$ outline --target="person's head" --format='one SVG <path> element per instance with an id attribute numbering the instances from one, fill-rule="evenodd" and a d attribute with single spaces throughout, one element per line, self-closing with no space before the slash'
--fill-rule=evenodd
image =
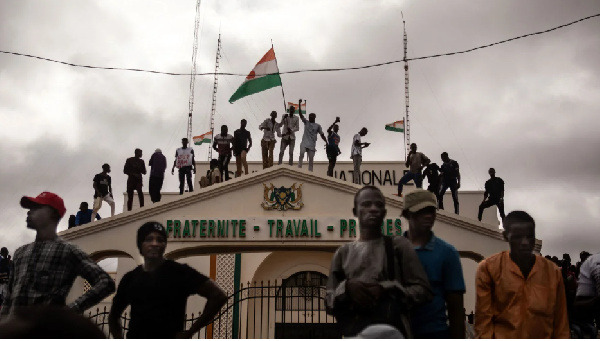
<path id="1" fill-rule="evenodd" d="M 43 192 L 36 197 L 31 197 L 23 196 L 20 201 L 20 205 L 24 208 L 29 210 L 27 214 L 27 227 L 37 231 L 41 229 L 54 229 L 54 232 L 59 222 L 66 212 L 66 210 L 63 199 L 54 193 L 48 192 Z"/>
<path id="2" fill-rule="evenodd" d="M 571 258 L 569 254 L 565 253 L 563 255 L 563 260 L 568 262 L 570 265 L 571 261 Z"/>
<path id="3" fill-rule="evenodd" d="M 357 192 L 354 198 L 354 205 L 353 212 L 354 216 L 358 218 L 361 230 L 372 230 L 371 232 L 381 231 L 380 228 L 384 218 L 387 212 L 385 206 L 385 199 L 380 189 L 373 186 L 365 186 Z"/>
<path id="4" fill-rule="evenodd" d="M 70 215 L 68 221 L 68 226 L 69 228 L 77 226 L 76 225 L 76 216 L 74 215 Z"/>
<path id="5" fill-rule="evenodd" d="M 44 339 L 48 338 L 57 339 L 102 339 L 106 338 L 105 334 L 88 318 L 75 312 L 71 309 L 59 306 L 52 306 L 34 305 L 34 306 L 15 307 L 14 314 L 4 320 L 0 324 L 0 339 Z"/>
<path id="6" fill-rule="evenodd" d="M 309 122 L 314 123 L 316 120 L 316 114 L 314 113 L 310 113 L 309 116 Z"/>
<path id="7" fill-rule="evenodd" d="M 488 173 L 490 176 L 490 178 L 495 178 L 495 170 L 494 168 L 490 168 L 488 172 Z"/>
<path id="8" fill-rule="evenodd" d="M 365 328 L 359 333 L 354 337 L 350 337 L 357 339 L 404 339 L 405 337 L 399 330 L 392 326 L 387 324 L 371 324 Z"/>
<path id="9" fill-rule="evenodd" d="M 210 163 L 209 164 L 210 169 L 212 170 L 218 167 L 218 159 L 211 159 Z"/>
<path id="10" fill-rule="evenodd" d="M 6 247 L 2 247 L 0 250 L 0 255 L 5 258 L 7 257 L 9 253 L 7 248 Z"/>
<path id="11" fill-rule="evenodd" d="M 360 131 L 360 133 L 359 131 L 360 136 L 364 136 L 368 133 L 368 129 L 365 127 L 363 127 Z"/>
<path id="12" fill-rule="evenodd" d="M 135 151 L 135 157 L 140 158 L 142 157 L 142 150 L 138 148 L 136 148 Z"/>
<path id="13" fill-rule="evenodd" d="M 102 169 L 104 173 L 110 173 L 111 171 L 110 165 L 106 163 L 102 165 Z"/>
<path id="14" fill-rule="evenodd" d="M 155 151 L 155 153 L 162 153 L 162 150 L 159 148 L 158 147 Z"/>
<path id="15" fill-rule="evenodd" d="M 417 151 L 417 147 L 416 143 L 411 143 L 410 146 L 410 151 L 415 152 Z"/>
<path id="16" fill-rule="evenodd" d="M 137 235 L 137 246 L 142 256 L 146 259 L 154 260 L 163 258 L 167 242 L 167 234 L 163 225 L 158 222 L 153 221 L 144 223 L 138 230 Z"/>
<path id="17" fill-rule="evenodd" d="M 334 124 L 333 127 L 333 131 L 336 133 L 340 132 L 339 131 L 339 126 L 336 124 Z"/>
<path id="18" fill-rule="evenodd" d="M 241 123 L 241 129 L 245 129 L 247 125 L 247 123 L 246 119 L 242 119 L 240 123 Z"/>
<path id="19" fill-rule="evenodd" d="M 444 152 L 441 154 L 441 158 L 443 162 L 448 162 L 450 160 L 447 152 Z"/>
<path id="20" fill-rule="evenodd" d="M 293 115 L 295 112 L 295 106 L 290 106 L 289 111 L 289 115 L 292 116 L 293 116 Z"/>
<path id="21" fill-rule="evenodd" d="M 222 125 L 221 128 L 221 133 L 222 137 L 223 135 L 227 135 L 228 131 L 228 129 L 227 125 Z"/>
<path id="22" fill-rule="evenodd" d="M 81 202 L 80 207 L 79 206 L 80 211 L 87 211 L 89 208 L 89 204 L 86 202 Z"/>
<path id="23" fill-rule="evenodd" d="M 535 247 L 535 221 L 529 214 L 523 211 L 512 211 L 504 218 L 503 223 L 504 230 L 503 233 L 504 238 L 509 244 L 511 254 L 519 258 L 523 258 L 530 257 Z"/>
<path id="24" fill-rule="evenodd" d="M 582 251 L 580 254 L 580 261 L 583 263 L 590 255 L 590 253 L 586 251 Z"/>
<path id="25" fill-rule="evenodd" d="M 404 200 L 404 204 L 402 212 L 402 216 L 408 220 L 410 232 L 421 235 L 430 232 L 436 220 L 437 200 L 434 194 L 426 190 L 420 189 L 416 189 L 416 190 L 405 195 Z"/>
<path id="26" fill-rule="evenodd" d="M 187 138 L 182 138 L 181 143 L 182 141 L 182 146 L 183 148 L 187 148 L 189 141 Z"/>
<path id="27" fill-rule="evenodd" d="M 273 119 L 273 120 L 277 118 L 277 113 L 276 111 L 272 111 L 270 114 L 271 119 Z"/>

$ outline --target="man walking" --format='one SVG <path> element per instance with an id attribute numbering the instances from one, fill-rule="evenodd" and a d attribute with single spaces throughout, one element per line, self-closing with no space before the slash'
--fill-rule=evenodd
<path id="1" fill-rule="evenodd" d="M 140 207 L 144 207 L 144 196 L 142 191 L 143 183 L 143 174 L 146 174 L 146 170 L 144 161 L 142 159 L 142 150 L 138 148 L 139 149 L 135 149 L 135 156 L 127 159 L 124 168 L 124 174 L 128 175 L 127 184 L 127 193 L 128 197 L 127 206 L 128 211 L 132 211 L 133 199 L 133 193 L 136 189 L 139 199 Z"/>
<path id="2" fill-rule="evenodd" d="M 244 167 L 244 171 L 245 175 L 248 175 L 248 164 L 246 158 L 249 151 L 252 146 L 252 141 L 250 132 L 246 128 L 247 122 L 244 118 L 241 121 L 241 128 L 236 130 L 235 130 L 233 138 L 233 152 L 236 158 L 236 177 L 241 176 L 242 172 L 242 166 Z"/>
<path id="3" fill-rule="evenodd" d="M 273 151 L 276 143 L 276 139 L 275 135 L 277 131 L 279 125 L 276 121 L 277 113 L 276 111 L 272 111 L 269 118 L 259 125 L 259 129 L 263 131 L 263 137 L 261 141 L 261 149 L 262 153 L 263 169 L 265 169 L 273 166 Z"/>
<path id="4" fill-rule="evenodd" d="M 161 198 L 161 191 L 164 181 L 164 174 L 166 170 L 167 165 L 167 161 L 161 150 L 162 149 L 157 148 L 151 157 L 149 161 L 149 165 L 151 169 L 149 183 L 149 192 L 151 199 L 152 203 L 160 202 Z"/>
<path id="5" fill-rule="evenodd" d="M 522 211 L 513 211 L 506 216 L 503 223 L 503 237 L 509 244 L 510 251 L 504 251 L 491 256 L 480 262 L 476 274 L 476 303 L 474 328 L 477 338 L 522 339 L 571 338 L 566 303 L 565 289 L 560 268 L 551 261 L 533 253 L 535 245 L 535 222 L 530 215 Z"/>
<path id="6" fill-rule="evenodd" d="M 230 179 L 228 167 L 230 161 L 232 156 L 232 146 L 234 139 L 232 135 L 228 134 L 228 129 L 227 125 L 221 125 L 221 134 L 217 134 L 214 139 L 213 145 L 213 149 L 217 151 L 219 155 L 218 162 L 218 167 L 221 175 L 221 179 L 224 179 L 224 181 L 228 181 Z"/>
<path id="7" fill-rule="evenodd" d="M 443 152 L 441 156 L 443 163 L 440 169 L 441 186 L 440 191 L 438 195 L 438 205 L 439 209 L 444 209 L 444 195 L 447 189 L 450 188 L 454 205 L 455 214 L 459 215 L 459 207 L 458 192 L 457 192 L 461 185 L 461 177 L 459 169 L 459 164 L 454 160 L 450 159 L 447 152 Z"/>
<path id="8" fill-rule="evenodd" d="M 337 116 L 336 119 L 332 125 L 327 129 L 328 135 L 327 141 L 328 141 L 326 148 L 326 152 L 329 162 L 327 173 L 327 176 L 333 177 L 333 171 L 337 160 L 337 156 L 341 154 L 339 147 L 340 140 L 339 131 L 339 126 L 336 124 L 341 121 Z"/>
<path id="9" fill-rule="evenodd" d="M 196 174 L 195 157 L 194 152 L 192 148 L 187 146 L 189 142 L 187 138 L 182 138 L 182 147 L 176 150 L 175 159 L 172 169 L 172 175 L 174 175 L 174 170 L 176 166 L 180 170 L 178 171 L 179 179 L 179 183 L 180 195 L 183 195 L 185 183 L 184 182 L 187 178 L 187 183 L 189 192 L 193 192 L 193 187 L 192 172 Z"/>
<path id="10" fill-rule="evenodd" d="M 138 229 L 137 236 L 137 246 L 144 259 L 144 264 L 125 274 L 121 280 L 109 314 L 109 328 L 115 339 L 124 337 L 120 322 L 121 315 L 127 306 L 131 306 L 131 318 L 127 335 L 127 339 L 138 338 L 159 338 L 163 339 L 190 338 L 203 327 L 209 324 L 227 301 L 227 297 L 214 281 L 187 265 L 163 258 L 167 242 L 167 234 L 163 225 L 157 222 L 147 222 Z M 188 297 L 197 294 L 207 299 L 203 312 L 188 330 L 184 331 L 186 306 Z"/>
<path id="11" fill-rule="evenodd" d="M 430 163 L 430 159 L 422 153 L 417 151 L 417 146 L 415 142 L 410 145 L 410 151 L 408 155 L 406 160 L 405 165 L 409 169 L 407 173 L 403 175 L 398 184 L 398 196 L 402 197 L 403 186 L 411 180 L 413 180 L 417 188 L 422 188 L 422 175 L 421 173 L 422 169 Z"/>
<path id="12" fill-rule="evenodd" d="M 464 294 L 466 290 L 459 254 L 453 246 L 435 235 L 432 231 L 436 218 L 437 199 L 434 193 L 421 189 L 417 189 L 404 197 L 404 203 L 402 215 L 409 222 L 409 229 L 405 234 L 412 244 L 426 273 L 434 295 L 431 301 L 414 309 L 411 316 L 412 328 L 415 338 L 423 339 L 430 339 L 465 338 L 464 307 Z"/>
<path id="13" fill-rule="evenodd" d="M 347 243 L 338 248 L 333 256 L 327 285 L 326 302 L 327 312 L 335 316 L 344 337 L 355 336 L 367 326 L 381 323 L 395 326 L 407 339 L 412 337 L 408 316 L 408 312 L 416 305 L 426 302 L 432 297 L 431 289 L 428 283 L 426 275 L 411 244 L 406 238 L 382 236 L 381 228 L 386 213 L 384 196 L 378 188 L 371 186 L 365 186 L 355 194 L 353 213 L 358 219 L 360 232 L 358 241 Z"/>
<path id="14" fill-rule="evenodd" d="M 102 166 L 103 171 L 100 173 L 95 175 L 93 179 L 94 197 L 93 207 L 93 211 L 91 215 L 91 222 L 93 222 L 99 210 L 102 206 L 102 202 L 105 201 L 108 203 L 111 209 L 111 218 L 115 213 L 115 202 L 113 196 L 111 182 L 111 177 L 107 174 L 111 172 L 109 163 Z"/>
<path id="15" fill-rule="evenodd" d="M 81 313 L 97 304 L 115 290 L 115 284 L 111 277 L 75 245 L 66 242 L 58 237 L 56 233 L 59 221 L 64 215 L 66 211 L 63 200 L 58 195 L 48 192 L 43 192 L 36 197 L 22 197 L 20 203 L 22 207 L 28 209 L 26 222 L 28 228 L 36 231 L 35 241 L 20 247 L 14 253 L 14 270 L 10 274 L 6 298 L 3 303 L 0 315 L 2 319 L 12 315 L 17 308 L 22 307 L 40 305 L 65 305 L 66 298 L 77 276 L 83 277 L 90 285 L 90 289 L 67 306 L 76 312 Z"/>
<path id="16" fill-rule="evenodd" d="M 490 167 L 489 171 L 490 179 L 487 180 L 485 184 L 484 200 L 482 202 L 479 207 L 478 220 L 481 221 L 484 209 L 495 205 L 497 206 L 501 217 L 503 220 L 505 218 L 504 207 L 504 181 L 500 178 L 495 176 L 495 169 Z"/>
<path id="17" fill-rule="evenodd" d="M 309 120 L 307 121 L 301 111 L 299 113 L 301 119 L 304 124 L 304 131 L 300 148 L 300 154 L 299 159 L 298 168 L 302 168 L 302 165 L 305 153 L 309 154 L 308 155 L 308 159 L 309 163 L 308 170 L 312 172 L 313 170 L 313 165 L 314 157 L 316 150 L 317 133 L 318 133 L 327 145 L 327 141 L 320 125 L 315 122 L 316 118 L 316 114 L 313 113 L 309 114 Z M 299 107 L 302 107 L 302 100 L 300 99 L 299 103 Z"/>
<path id="18" fill-rule="evenodd" d="M 79 226 L 92 222 L 93 218 L 91 217 L 95 217 L 98 220 L 102 219 L 101 218 L 99 214 L 97 213 L 93 216 L 94 211 L 91 209 L 89 209 L 89 206 L 87 202 L 81 202 L 80 207 L 80 211 L 77 212 L 75 219 L 75 226 Z"/>
<path id="19" fill-rule="evenodd" d="M 289 166 L 293 165 L 293 154 L 295 146 L 295 141 L 296 139 L 295 132 L 299 131 L 299 118 L 296 116 L 294 116 L 295 110 L 295 106 L 290 106 L 289 111 L 289 115 L 285 114 L 280 125 L 281 127 L 281 142 L 280 149 L 278 165 L 282 165 L 284 153 L 289 146 Z"/>
<path id="20" fill-rule="evenodd" d="M 353 173 L 353 184 L 361 184 L 361 173 L 360 168 L 362 161 L 362 149 L 368 147 L 370 143 L 361 143 L 361 137 L 365 136 L 368 132 L 367 128 L 363 127 L 358 134 L 354 135 L 353 141 L 351 149 L 351 158 L 353 161 L 354 170 Z"/>

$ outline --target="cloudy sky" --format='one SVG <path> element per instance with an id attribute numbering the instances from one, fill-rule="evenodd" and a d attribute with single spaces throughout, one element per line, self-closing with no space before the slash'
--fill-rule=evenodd
<path id="1" fill-rule="evenodd" d="M 506 181 L 506 210 L 525 209 L 537 219 L 537 237 L 543 239 L 543 254 L 569 252 L 576 258 L 580 250 L 599 251 L 600 161 L 597 150 L 600 144 L 600 17 L 559 30 L 460 55 L 410 62 L 411 139 L 419 144 L 419 149 L 439 163 L 439 153 L 446 151 L 462 165 L 463 189 L 482 189 L 490 166 Z M 113 186 L 117 194 L 125 190 L 125 177 L 120 169 L 136 147 L 143 149 L 146 162 L 155 148 L 163 148 L 171 163 L 175 149 L 186 132 L 190 76 L 171 76 L 132 72 L 83 69 L 0 53 L 0 187 L 2 234 L 0 242 L 13 252 L 15 248 L 34 239 L 34 233 L 25 228 L 26 211 L 18 205 L 21 195 L 35 195 L 47 189 L 64 196 L 69 214 L 75 214 L 81 201 L 92 201 L 92 179 L 106 161 L 113 166 Z M 222 40 L 221 71 L 247 74 L 274 42 L 280 70 L 349 67 L 402 59 L 402 11 L 407 22 L 409 58 L 461 50 L 549 28 L 600 12 L 599 1 L 516 0 L 474 1 L 309 0 L 299 1 L 263 0 L 206 0 L 202 2 L 197 72 L 213 72 L 218 33 Z M 194 0 L 161 1 L 155 0 L 52 1 L 6 0 L 0 2 L 0 50 L 36 55 L 74 63 L 186 73 L 190 71 L 195 11 Z M 336 115 L 341 117 L 342 151 L 347 155 L 352 135 L 365 125 L 370 131 L 366 139 L 373 144 L 365 153 L 364 160 L 403 160 L 402 134 L 383 131 L 384 125 L 404 117 L 404 73 L 401 63 L 366 70 L 282 75 L 286 100 L 307 99 L 308 111 L 317 113 L 318 121 L 327 127 Z M 279 87 L 231 104 L 227 102 L 244 77 L 222 76 L 219 80 L 216 123 L 236 128 L 243 117 L 259 143 L 258 124 L 273 110 L 284 111 Z M 196 77 L 193 135 L 208 132 L 213 79 L 209 76 Z M 177 180 L 168 174 L 164 190 L 177 191 Z M 207 159 L 207 147 L 196 147 L 197 159 Z M 249 159 L 260 160 L 260 148 L 252 148 Z M 121 211 L 123 196 L 117 195 L 117 212 Z M 103 207 L 100 214 L 109 215 L 109 207 Z M 325 160 L 324 153 L 318 152 L 316 160 Z M 62 221 L 59 229 L 66 229 L 66 219 Z"/>

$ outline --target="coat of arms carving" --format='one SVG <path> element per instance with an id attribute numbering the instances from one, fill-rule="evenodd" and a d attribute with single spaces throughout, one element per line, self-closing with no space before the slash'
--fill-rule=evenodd
<path id="1" fill-rule="evenodd" d="M 290 188 L 282 187 L 276 188 L 271 182 L 270 186 L 264 185 L 264 200 L 261 206 L 266 210 L 277 210 L 281 211 L 294 210 L 300 210 L 304 205 L 302 201 L 302 190 L 301 192 L 302 183 L 297 188 L 295 182 Z"/>

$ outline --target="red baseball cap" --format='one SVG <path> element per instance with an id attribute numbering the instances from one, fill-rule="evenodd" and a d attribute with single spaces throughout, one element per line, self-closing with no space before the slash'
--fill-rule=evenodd
<path id="1" fill-rule="evenodd" d="M 54 193 L 48 192 L 43 192 L 34 198 L 32 197 L 23 196 L 20 201 L 20 203 L 23 208 L 30 209 L 38 205 L 44 205 L 49 206 L 57 210 L 61 218 L 63 217 L 66 212 L 66 207 L 65 207 L 63 199 Z"/>

